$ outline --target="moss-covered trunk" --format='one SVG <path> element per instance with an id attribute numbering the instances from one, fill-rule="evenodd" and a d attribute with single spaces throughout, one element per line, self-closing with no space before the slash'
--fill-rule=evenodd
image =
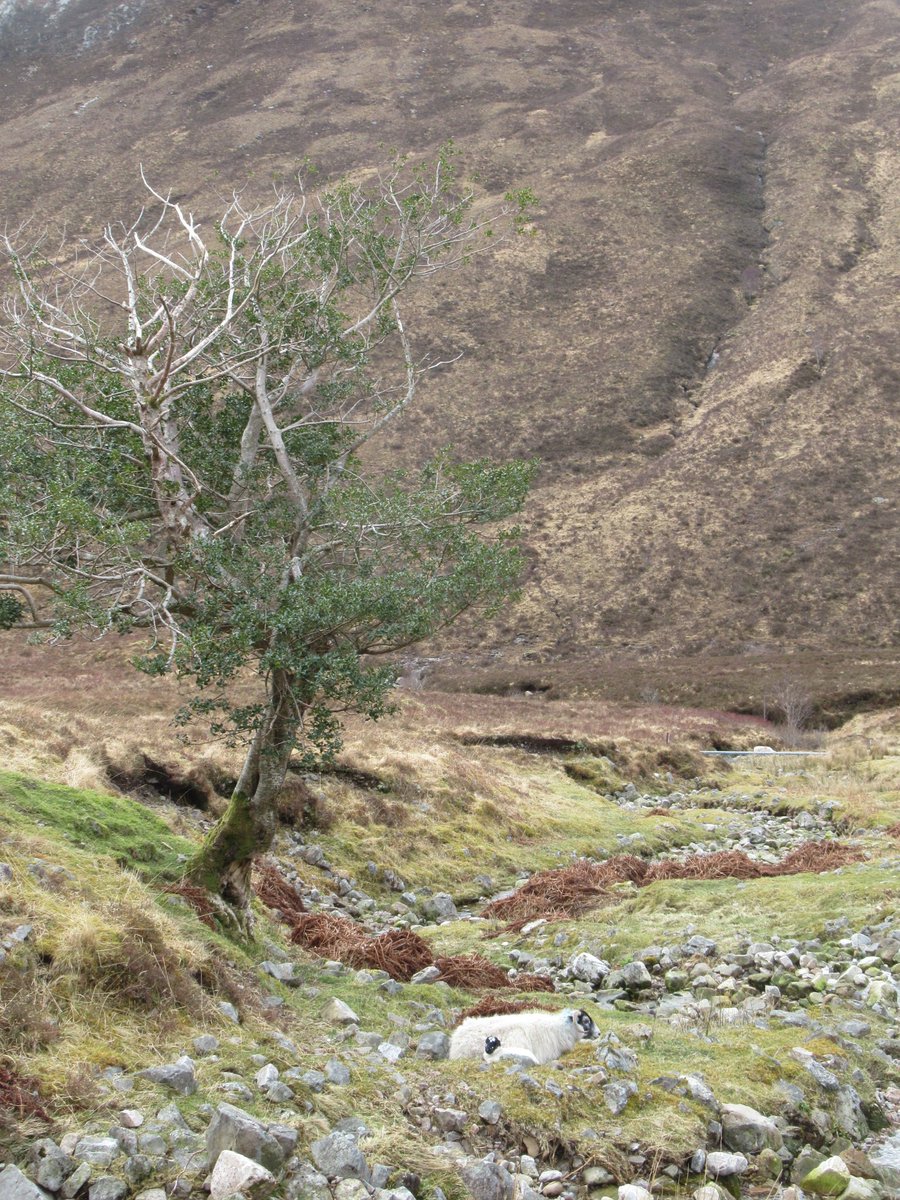
<path id="1" fill-rule="evenodd" d="M 185 868 L 185 878 L 219 897 L 235 914 L 240 925 L 248 924 L 252 892 L 251 879 L 253 858 L 271 848 L 277 825 L 277 798 L 283 784 L 303 709 L 298 703 L 294 681 L 284 671 L 275 671 L 270 681 L 269 702 L 252 741 L 227 809 Z"/>

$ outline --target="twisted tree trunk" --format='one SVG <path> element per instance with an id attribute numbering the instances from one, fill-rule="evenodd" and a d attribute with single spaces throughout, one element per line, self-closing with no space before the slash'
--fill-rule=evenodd
<path id="1" fill-rule="evenodd" d="M 248 750 L 241 773 L 225 812 L 185 868 L 185 879 L 204 887 L 218 903 L 219 914 L 228 922 L 249 930 L 252 893 L 252 861 L 271 847 L 277 828 L 277 799 L 283 784 L 303 710 L 298 704 L 292 678 L 287 672 L 275 670 L 271 679 L 268 705 Z"/>

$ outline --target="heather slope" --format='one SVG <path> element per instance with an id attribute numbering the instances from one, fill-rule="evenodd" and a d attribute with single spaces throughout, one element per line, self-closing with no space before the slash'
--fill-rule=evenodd
<path id="1" fill-rule="evenodd" d="M 433 378 L 417 409 L 378 451 L 392 462 L 450 444 L 460 452 L 538 455 L 543 467 L 526 516 L 530 566 L 521 603 L 490 630 L 470 625 L 452 644 L 488 646 L 515 660 L 516 638 L 556 659 L 611 648 L 691 652 L 887 646 L 896 635 L 895 574 L 897 171 L 895 32 L 890 6 L 760 2 L 535 5 L 524 0 L 440 8 L 393 3 L 347 8 L 334 2 L 199 5 L 188 9 L 150 0 L 124 9 L 102 3 L 5 7 L 0 83 L 5 220 L 66 223 L 78 234 L 135 211 L 139 167 L 205 212 L 234 185 L 260 190 L 308 157 L 326 173 L 368 166 L 393 145 L 422 154 L 453 135 L 488 192 L 530 185 L 542 200 L 533 233 L 420 301 L 419 348 L 463 359 Z"/>

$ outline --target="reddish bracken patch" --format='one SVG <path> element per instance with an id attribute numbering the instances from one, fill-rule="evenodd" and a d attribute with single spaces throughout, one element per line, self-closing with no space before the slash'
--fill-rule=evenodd
<path id="1" fill-rule="evenodd" d="M 392 930 L 378 936 L 368 935 L 350 919 L 322 913 L 301 915 L 295 922 L 291 936 L 291 941 L 324 957 L 336 959 L 358 968 L 367 967 L 386 971 L 395 980 L 406 981 L 433 961 L 433 955 L 428 943 L 417 934 L 407 930 Z"/>
<path id="2" fill-rule="evenodd" d="M 900 840 L 900 822 L 887 828 L 885 831 L 888 835 L 896 839 Z"/>
<path id="3" fill-rule="evenodd" d="M 460 1022 L 469 1017 L 477 1017 L 494 1016 L 514 1014 L 525 1011 L 557 1011 L 549 1005 L 531 1001 L 507 1000 L 491 996 L 485 996 L 474 1005 L 463 1011 L 460 1016 Z"/>
<path id="4" fill-rule="evenodd" d="M 539 917 L 549 920 L 570 919 L 612 897 L 615 884 L 630 883 L 642 888 L 658 881 L 679 879 L 706 880 L 733 878 L 744 880 L 804 873 L 822 873 L 858 860 L 860 853 L 840 842 L 806 842 L 775 865 L 756 862 L 741 851 L 726 851 L 703 855 L 693 855 L 683 861 L 662 860 L 652 864 L 631 855 L 616 856 L 602 863 L 578 862 L 569 867 L 538 873 L 511 896 L 489 903 L 481 915 L 506 921 L 513 930 Z"/>
<path id="5" fill-rule="evenodd" d="M 293 885 L 288 881 L 274 864 L 266 862 L 258 866 L 256 875 L 255 890 L 258 897 L 267 907 L 278 911 L 282 922 L 292 924 L 307 911 L 301 895 Z"/>
<path id="6" fill-rule="evenodd" d="M 434 963 L 441 972 L 440 978 L 452 986 L 474 989 L 485 988 L 527 991 L 554 991 L 554 984 L 548 977 L 535 975 L 520 975 L 511 981 L 503 969 L 478 954 L 435 958 L 427 941 L 410 930 L 392 930 L 377 936 L 368 935 L 350 919 L 323 913 L 306 913 L 295 921 L 291 937 L 292 942 L 325 957 L 339 960 L 357 968 L 371 968 L 383 970 L 394 979 L 407 982 L 419 971 Z"/>
<path id="7" fill-rule="evenodd" d="M 29 1116 L 36 1117 L 49 1123 L 51 1119 L 40 1100 L 38 1083 L 35 1079 L 19 1075 L 8 1066 L 0 1065 L 0 1112 L 12 1113 L 19 1118 Z"/>
<path id="8" fill-rule="evenodd" d="M 490 988 L 523 991 L 538 991 L 553 992 L 555 988 L 551 977 L 533 974 L 522 974 L 509 978 L 504 970 L 477 953 L 464 955 L 439 957 L 434 961 L 441 973 L 440 978 L 452 986 L 474 990 Z"/>
<path id="9" fill-rule="evenodd" d="M 184 882 L 181 882 L 165 886 L 164 891 L 182 896 L 197 914 L 201 922 L 211 929 L 216 929 L 215 910 L 210 899 L 209 894 L 204 888 Z"/>

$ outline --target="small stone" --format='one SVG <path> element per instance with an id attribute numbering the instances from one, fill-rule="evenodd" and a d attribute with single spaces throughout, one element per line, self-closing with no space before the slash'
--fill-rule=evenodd
<path id="1" fill-rule="evenodd" d="M 219 1049 L 219 1040 L 213 1035 L 209 1034 L 205 1034 L 194 1038 L 192 1044 L 196 1053 L 201 1056 L 214 1053 Z"/>
<path id="2" fill-rule="evenodd" d="M 284 1187 L 287 1200 L 332 1200 L 332 1194 L 329 1188 L 327 1177 L 316 1171 L 312 1164 L 302 1160 L 298 1165 L 293 1167 Z"/>
<path id="3" fill-rule="evenodd" d="M 446 1033 L 439 1031 L 431 1031 L 422 1035 L 416 1046 L 416 1057 L 433 1060 L 442 1060 L 447 1058 L 449 1054 L 450 1038 Z"/>
<path id="4" fill-rule="evenodd" d="M 206 1132 L 206 1143 L 210 1167 L 214 1166 L 220 1154 L 226 1150 L 232 1150 L 259 1163 L 273 1173 L 279 1171 L 285 1160 L 286 1153 L 279 1141 L 255 1118 L 237 1107 L 224 1103 L 219 1105 L 215 1115 Z"/>
<path id="5" fill-rule="evenodd" d="M 240 1017 L 238 1012 L 234 1005 L 227 1001 L 220 1001 L 218 1004 L 219 1011 L 229 1020 L 236 1024 L 240 1024 Z"/>
<path id="6" fill-rule="evenodd" d="M 582 1175 L 582 1179 L 585 1185 L 590 1188 L 605 1186 L 614 1183 L 614 1176 L 607 1170 L 600 1166 L 595 1165 L 584 1168 Z"/>
<path id="7" fill-rule="evenodd" d="M 775 1150 L 766 1146 L 757 1156 L 755 1166 L 758 1173 L 764 1179 L 776 1181 L 781 1178 L 784 1165 L 780 1156 Z"/>
<path id="8" fill-rule="evenodd" d="M 268 1194 L 275 1186 L 275 1177 L 265 1168 L 253 1160 L 232 1151 L 226 1150 L 221 1153 L 214 1167 L 210 1182 L 210 1192 L 211 1200 L 220 1200 L 238 1193 L 255 1200 Z"/>
<path id="9" fill-rule="evenodd" d="M 631 1184 L 627 1184 L 618 1187 L 618 1200 L 653 1200 L 652 1194 L 645 1188 L 639 1185 Z"/>
<path id="10" fill-rule="evenodd" d="M 193 1061 L 189 1056 L 183 1055 L 174 1063 L 147 1069 L 138 1073 L 141 1077 L 149 1079 L 183 1096 L 193 1095 L 197 1090 L 198 1086 Z"/>
<path id="11" fill-rule="evenodd" d="M 383 1041 L 377 1047 L 378 1053 L 389 1062 L 394 1063 L 400 1060 L 403 1056 L 405 1052 L 404 1048 L 391 1042 Z"/>
<path id="12" fill-rule="evenodd" d="M 560 1196 L 565 1189 L 565 1185 L 560 1181 L 551 1181 L 541 1186 L 541 1192 L 544 1196 L 552 1198 Z"/>
<path id="13" fill-rule="evenodd" d="M 331 1059 L 326 1063 L 324 1075 L 328 1083 L 338 1086 L 343 1086 L 349 1084 L 351 1077 L 350 1069 L 347 1066 L 336 1059 Z"/>
<path id="14" fill-rule="evenodd" d="M 294 978 L 294 964 L 290 962 L 281 962 L 265 961 L 260 964 L 260 970 L 264 973 L 277 980 L 286 984 L 296 986 L 300 981 Z"/>
<path id="15" fill-rule="evenodd" d="M 653 980 L 645 964 L 639 961 L 635 961 L 625 965 L 621 970 L 621 975 L 625 988 L 632 992 L 652 985 Z"/>
<path id="16" fill-rule="evenodd" d="M 706 1171 L 715 1178 L 743 1174 L 748 1168 L 749 1164 L 747 1159 L 743 1154 L 715 1151 L 707 1154 Z"/>
<path id="17" fill-rule="evenodd" d="M 502 1106 L 498 1101 L 486 1100 L 480 1106 L 478 1110 L 478 1114 L 481 1120 L 487 1124 L 493 1125 L 498 1123 L 502 1116 L 503 1112 Z"/>
<path id="18" fill-rule="evenodd" d="M 119 1114 L 119 1122 L 121 1126 L 127 1129 L 134 1129 L 138 1128 L 143 1124 L 144 1120 L 143 1114 L 137 1110 L 122 1110 Z"/>
<path id="19" fill-rule="evenodd" d="M 574 956 L 568 965 L 568 972 L 571 977 L 593 985 L 598 987 L 611 972 L 610 964 L 594 955 L 587 952 L 583 952 Z"/>
<path id="20" fill-rule="evenodd" d="M 102 1168 L 109 1167 L 122 1151 L 117 1140 L 111 1137 L 84 1137 L 79 1139 L 74 1148 L 72 1155 L 77 1160 Z"/>
<path id="21" fill-rule="evenodd" d="M 438 893 L 428 898 L 422 903 L 422 909 L 425 915 L 429 920 L 441 922 L 454 920 L 458 919 L 458 912 L 451 896 L 447 893 Z"/>
<path id="22" fill-rule="evenodd" d="M 473 1163 L 465 1163 L 459 1167 L 459 1172 L 474 1200 L 512 1200 L 514 1189 L 514 1180 L 508 1171 L 497 1163 L 481 1161 Z"/>
<path id="23" fill-rule="evenodd" d="M 61 1195 L 67 1200 L 71 1200 L 80 1192 L 90 1179 L 92 1174 L 92 1168 L 90 1164 L 86 1162 L 82 1162 L 68 1178 L 63 1185 L 61 1191 Z"/>
<path id="24" fill-rule="evenodd" d="M 267 1063 L 256 1073 L 255 1080 L 257 1087 L 264 1088 L 278 1080 L 279 1076 L 278 1068 L 271 1063 Z"/>
<path id="25" fill-rule="evenodd" d="M 88 1200 L 122 1200 L 128 1194 L 128 1187 L 123 1181 L 111 1176 L 104 1176 L 91 1184 L 88 1190 Z"/>
<path id="26" fill-rule="evenodd" d="M 73 1171 L 76 1165 L 75 1160 L 68 1155 L 50 1137 L 36 1140 L 29 1148 L 29 1159 L 34 1168 L 33 1179 L 38 1186 L 54 1193 L 60 1190 L 65 1180 Z"/>
<path id="27" fill-rule="evenodd" d="M 840 1195 L 840 1200 L 881 1200 L 882 1193 L 880 1189 L 869 1180 L 860 1177 L 852 1176 L 845 1189 Z"/>
<path id="28" fill-rule="evenodd" d="M 425 984 L 434 982 L 440 978 L 440 969 L 434 963 L 415 973 L 409 981 L 414 984 Z"/>
<path id="29" fill-rule="evenodd" d="M 353 1178 L 347 1178 L 337 1182 L 333 1189 L 334 1200 L 369 1200 L 369 1188 L 363 1181 Z"/>
<path id="30" fill-rule="evenodd" d="M 727 1149 L 751 1155 L 757 1154 L 766 1147 L 776 1150 L 780 1149 L 783 1143 L 782 1134 L 770 1119 L 749 1106 L 738 1104 L 724 1104 L 721 1111 L 721 1121 L 723 1129 L 723 1143 Z"/>
<path id="31" fill-rule="evenodd" d="M 367 1182 L 371 1175 L 364 1156 L 358 1146 L 357 1139 L 352 1133 L 336 1130 L 312 1143 L 310 1151 L 314 1163 L 323 1174 L 332 1179 L 354 1178 Z"/>
<path id="32" fill-rule="evenodd" d="M 138 1193 L 133 1200 L 167 1200 L 166 1192 L 164 1188 L 150 1188 Z"/>
<path id="33" fill-rule="evenodd" d="M 324 1009 L 322 1015 L 325 1020 L 334 1024 L 346 1025 L 359 1023 L 359 1018 L 349 1006 L 337 997 L 332 997 Z"/>
<path id="34" fill-rule="evenodd" d="M 154 1164 L 151 1158 L 143 1154 L 134 1154 L 127 1158 L 123 1167 L 123 1173 L 127 1182 L 133 1187 L 141 1183 L 152 1175 L 154 1171 Z"/>
<path id="35" fill-rule="evenodd" d="M 603 1089 L 604 1099 L 608 1109 L 614 1115 L 619 1115 L 626 1107 L 629 1099 L 637 1093 L 637 1086 L 632 1080 L 623 1080 L 604 1085 Z"/>
<path id="36" fill-rule="evenodd" d="M 300 1073 L 299 1081 L 305 1085 L 310 1090 L 315 1093 L 320 1093 L 324 1091 L 326 1080 L 326 1075 L 322 1072 L 311 1070 Z"/>
<path id="37" fill-rule="evenodd" d="M 465 1129 L 468 1119 L 467 1112 L 449 1108 L 435 1108 L 432 1113 L 432 1121 L 442 1133 L 453 1132 L 462 1133 Z"/>

